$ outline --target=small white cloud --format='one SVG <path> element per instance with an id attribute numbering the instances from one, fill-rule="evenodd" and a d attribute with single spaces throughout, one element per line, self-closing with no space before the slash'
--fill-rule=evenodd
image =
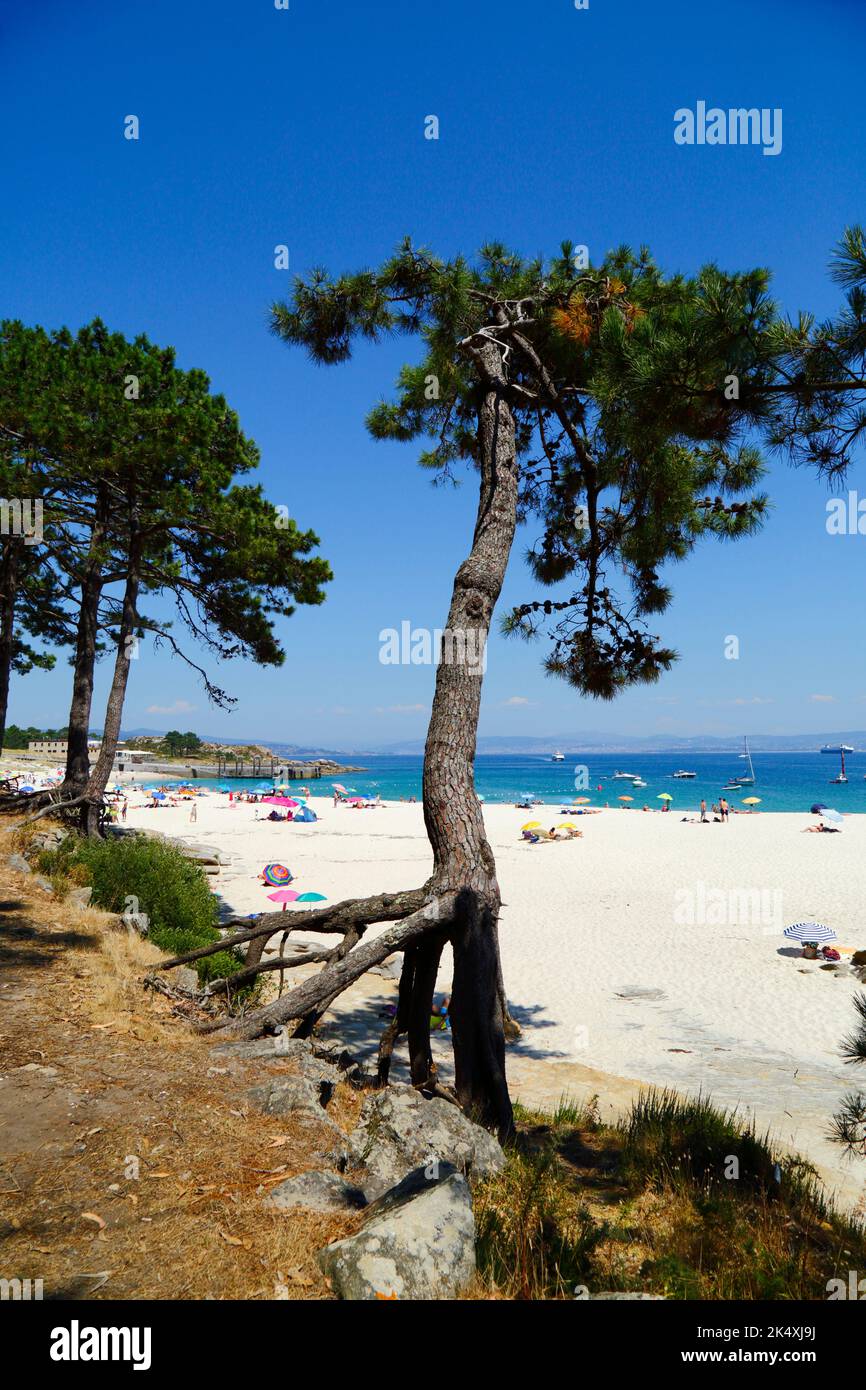
<path id="1" fill-rule="evenodd" d="M 813 694 L 809 697 L 812 702 L 823 703 L 828 703 L 835 702 L 835 697 L 827 694 Z"/>
<path id="2" fill-rule="evenodd" d="M 531 705 L 533 703 L 528 698 L 514 695 L 502 702 L 504 707 L 522 707 Z"/>
<path id="3" fill-rule="evenodd" d="M 422 713 L 426 712 L 427 706 L 420 704 L 412 704 L 408 705 L 396 705 L 388 707 L 376 707 L 375 713 L 379 715 L 392 714 L 399 714 Z"/>
<path id="4" fill-rule="evenodd" d="M 193 712 L 196 708 L 194 705 L 184 700 L 175 700 L 174 705 L 168 706 L 152 705 L 147 707 L 146 713 L 150 714 L 170 715 Z"/>

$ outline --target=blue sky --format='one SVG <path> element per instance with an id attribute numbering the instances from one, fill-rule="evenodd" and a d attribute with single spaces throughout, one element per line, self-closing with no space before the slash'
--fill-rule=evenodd
<path id="1" fill-rule="evenodd" d="M 454 572 L 471 539 L 476 483 L 434 490 L 410 447 L 371 442 L 362 425 L 367 408 L 391 387 L 407 343 L 364 349 L 346 366 L 318 369 L 267 332 L 268 304 L 287 291 L 290 277 L 274 268 L 274 245 L 289 246 L 292 271 L 376 264 L 407 233 L 446 256 L 498 237 L 526 253 L 554 253 L 563 237 L 587 244 L 594 260 L 619 242 L 647 243 L 666 270 L 693 271 L 710 259 L 729 269 L 769 265 L 781 306 L 830 314 L 838 300 L 824 267 L 845 223 L 865 220 L 862 74 L 866 13 L 858 0 L 714 5 L 595 0 L 582 12 L 569 0 L 438 0 L 435 5 L 296 0 L 283 12 L 269 0 L 149 0 L 146 6 L 48 0 L 35 6 L 0 0 L 0 161 L 5 172 L 0 244 L 0 315 L 72 329 L 100 314 L 112 328 L 176 346 L 180 365 L 204 367 L 262 449 L 261 479 L 271 497 L 318 534 L 336 575 L 323 608 L 298 612 L 283 628 L 290 660 L 277 672 L 234 661 L 218 677 L 239 699 L 230 716 L 210 708 L 192 673 L 166 655 L 143 649 L 132 680 L 124 724 L 333 746 L 372 746 L 424 734 L 433 670 L 379 663 L 380 629 L 443 626 Z M 773 461 L 767 485 L 775 506 L 763 535 L 731 546 L 708 543 L 674 573 L 675 603 L 656 628 L 683 658 L 659 686 L 632 691 L 610 706 L 584 700 L 541 672 L 541 649 L 492 638 L 480 732 L 511 735 L 583 731 L 708 733 L 785 732 L 866 727 L 866 658 L 861 617 L 866 537 L 826 535 L 824 485 Z M 783 109 L 783 152 L 774 158 L 755 147 L 679 147 L 673 142 L 674 111 L 703 99 L 710 105 Z M 62 725 L 68 716 L 69 670 L 62 656 L 55 672 L 14 682 L 10 721 Z M 521 554 L 532 538 L 524 533 L 513 556 L 502 605 L 533 595 Z M 101 671 L 92 721 L 99 727 L 109 673 Z M 123 139 L 124 116 L 139 116 L 140 140 Z M 424 140 L 424 118 L 439 116 L 440 140 Z M 740 660 L 724 659 L 727 635 L 739 636 Z"/>

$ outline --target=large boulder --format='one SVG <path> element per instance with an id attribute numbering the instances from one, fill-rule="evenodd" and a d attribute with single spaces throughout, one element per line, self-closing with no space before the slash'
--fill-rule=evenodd
<path id="1" fill-rule="evenodd" d="M 393 1085 L 365 1099 L 358 1125 L 349 1138 L 347 1146 L 347 1167 L 358 1170 L 358 1181 L 371 1201 L 396 1185 L 413 1169 L 449 1164 L 462 1173 L 483 1176 L 500 1170 L 506 1162 L 500 1144 L 485 1130 L 469 1121 L 457 1107 L 441 1099 L 426 1099 L 410 1086 Z"/>
<path id="2" fill-rule="evenodd" d="M 272 1189 L 265 1200 L 265 1206 L 285 1210 L 300 1207 L 316 1211 L 344 1211 L 359 1210 L 366 1206 L 365 1194 L 334 1172 L 310 1171 L 289 1179 Z"/>
<path id="3" fill-rule="evenodd" d="M 471 1281 L 475 1272 L 475 1229 L 469 1186 L 463 1174 L 452 1173 L 443 1181 L 432 1184 L 419 1193 L 413 1189 L 404 1201 L 397 1198 L 379 1215 L 370 1220 L 359 1233 L 324 1248 L 316 1256 L 334 1291 L 345 1300 L 371 1300 L 380 1299 L 433 1300 L 455 1298 Z"/>

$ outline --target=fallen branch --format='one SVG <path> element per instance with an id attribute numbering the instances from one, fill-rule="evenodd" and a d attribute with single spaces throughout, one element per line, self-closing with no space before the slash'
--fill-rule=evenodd
<path id="1" fill-rule="evenodd" d="M 261 961 L 234 974 L 210 982 L 205 992 L 206 996 L 225 993 L 246 983 L 260 974 L 271 970 L 295 968 L 308 963 L 316 964 L 327 960 L 330 953 L 326 951 L 318 952 L 300 952 L 296 954 L 276 957 L 267 961 Z"/>
<path id="2" fill-rule="evenodd" d="M 39 811 L 19 822 L 6 828 L 10 833 L 19 830 L 43 817 L 51 812 L 59 812 L 79 805 L 87 799 L 86 793 L 68 800 L 60 801 L 51 801 L 42 807 Z M 37 792 L 37 797 L 43 794 Z"/>
<path id="3" fill-rule="evenodd" d="M 326 1000 L 331 1002 L 357 979 L 396 951 L 400 951 L 432 930 L 441 932 L 454 915 L 457 895 L 454 891 L 427 901 L 421 908 L 374 939 L 362 942 L 341 959 L 337 960 L 287 994 L 242 1019 L 225 1021 L 220 1028 L 232 1035 L 248 1038 L 255 1038 L 292 1020 L 302 1018 Z"/>
<path id="4" fill-rule="evenodd" d="M 338 933 L 350 926 L 365 927 L 380 921 L 393 921 L 400 920 L 421 908 L 428 897 L 427 887 L 392 894 L 386 893 L 363 899 L 345 900 L 333 907 L 305 913 L 303 918 L 292 916 L 291 925 L 287 925 L 287 913 L 280 910 L 259 915 L 256 925 L 223 937 L 218 941 L 159 963 L 157 970 L 168 970 L 262 936 L 274 935 L 279 931 L 300 929 L 325 933 Z M 229 924 L 244 919 L 232 919 Z"/>

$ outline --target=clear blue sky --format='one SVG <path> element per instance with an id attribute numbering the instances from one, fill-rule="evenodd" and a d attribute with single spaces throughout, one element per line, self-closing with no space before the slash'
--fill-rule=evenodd
<path id="1" fill-rule="evenodd" d="M 406 232 L 446 256 L 498 237 L 527 253 L 553 253 L 564 237 L 588 245 L 595 260 L 615 243 L 647 243 L 665 269 L 689 272 L 710 259 L 729 269 L 769 265 L 782 307 L 832 313 L 838 294 L 826 277 L 826 258 L 846 223 L 865 220 L 862 79 L 866 9 L 859 0 L 728 2 L 596 0 L 579 12 L 570 0 L 440 0 L 428 6 L 399 0 L 293 0 L 287 13 L 268 0 L 153 0 L 134 6 L 109 0 L 0 0 L 0 161 L 4 170 L 0 250 L 0 315 L 72 329 L 100 314 L 112 328 L 176 346 L 180 365 L 204 367 L 262 449 L 261 479 L 271 497 L 317 531 L 336 575 L 325 607 L 300 611 L 284 628 L 290 661 L 276 673 L 235 661 L 218 674 L 240 700 L 231 716 L 210 709 L 192 674 L 167 655 L 144 650 L 134 672 L 124 724 L 333 746 L 369 746 L 424 734 L 433 671 L 379 664 L 380 628 L 443 625 L 454 571 L 471 538 L 476 484 L 433 490 L 411 447 L 373 443 L 362 428 L 366 410 L 393 382 L 406 342 L 362 351 L 344 367 L 316 368 L 267 332 L 267 307 L 290 283 L 272 264 L 275 244 L 288 244 L 293 272 L 321 264 L 340 270 L 380 261 Z M 541 673 L 541 650 L 492 638 L 480 732 L 513 735 L 576 731 L 785 732 L 866 727 L 866 650 L 861 633 L 866 537 L 826 535 L 824 485 L 774 463 L 768 485 L 776 506 L 764 534 L 731 547 L 708 543 L 674 574 L 676 602 L 657 628 L 683 659 L 658 687 L 633 691 L 610 706 L 583 700 Z M 783 153 L 767 158 L 758 147 L 679 147 L 673 142 L 674 111 L 703 99 L 710 105 L 783 108 Z M 9 718 L 17 723 L 66 723 L 70 672 L 63 657 L 56 672 L 15 681 Z M 530 534 L 516 548 L 503 602 L 532 596 L 521 555 Z M 100 672 L 93 723 L 100 726 L 108 670 Z M 126 115 L 140 117 L 139 142 L 122 138 Z M 740 637 L 740 660 L 724 660 L 725 635 Z M 441 121 L 439 142 L 422 138 L 427 114 Z"/>

